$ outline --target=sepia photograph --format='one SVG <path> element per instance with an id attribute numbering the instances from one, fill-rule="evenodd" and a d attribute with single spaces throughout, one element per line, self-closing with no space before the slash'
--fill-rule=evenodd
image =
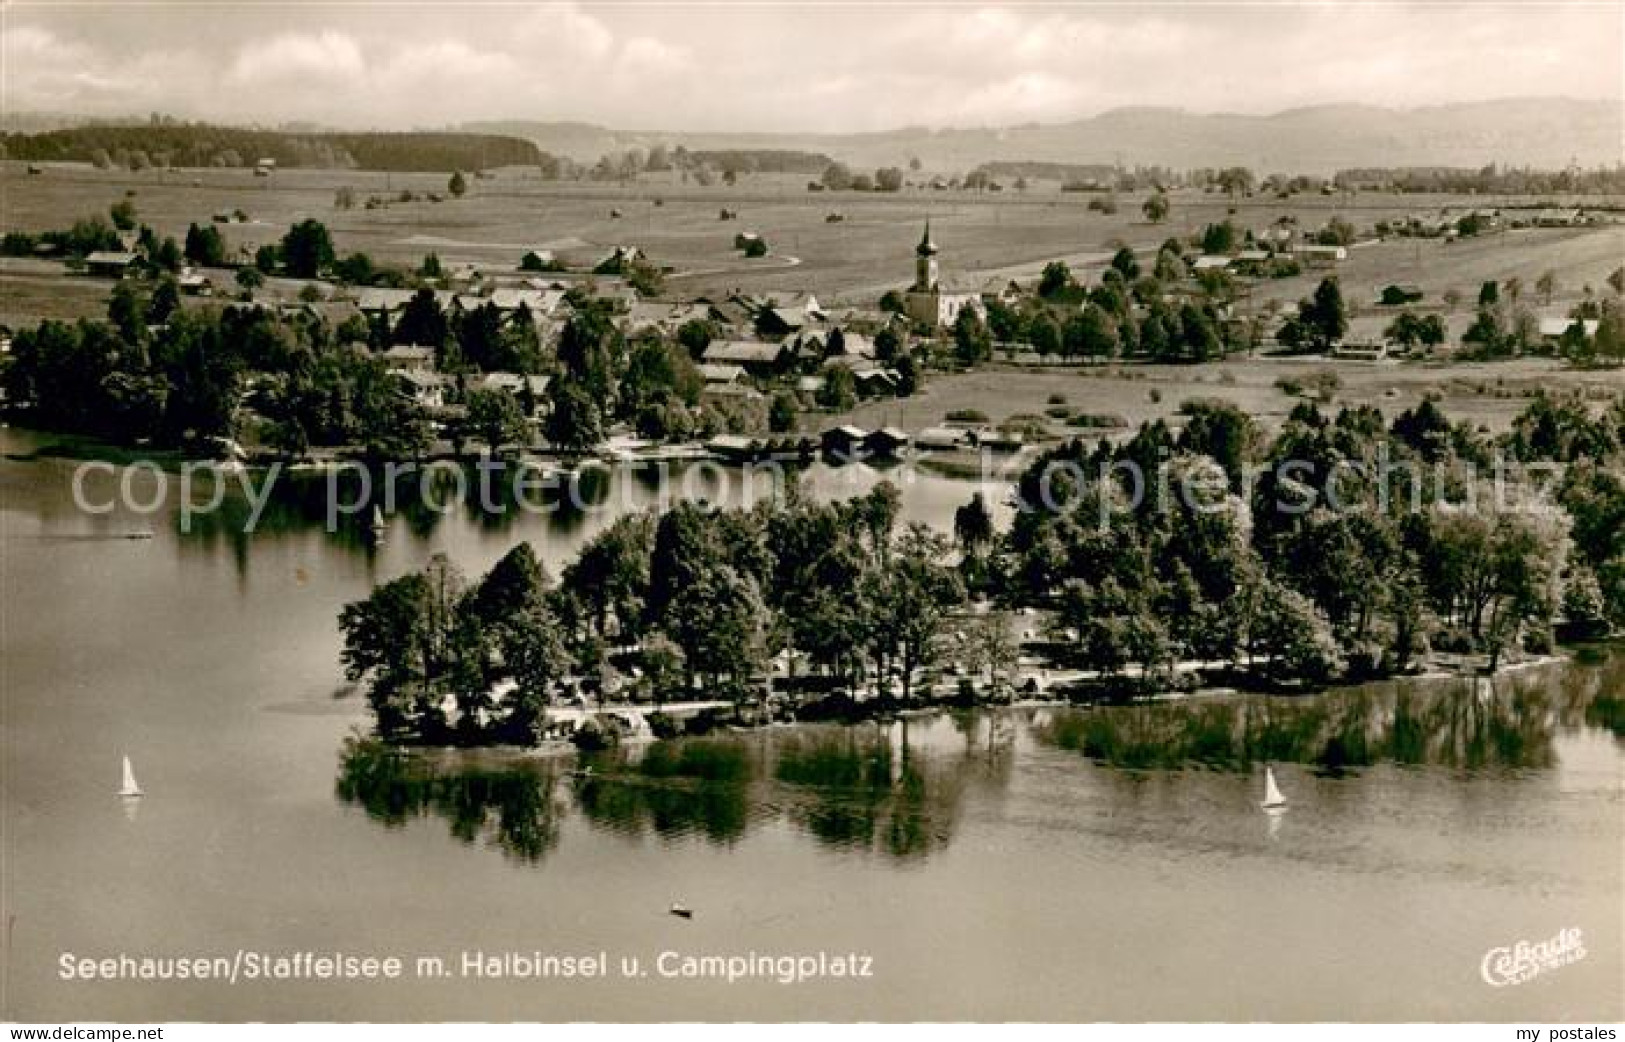
<path id="1" fill-rule="evenodd" d="M 0 0 L 0 1017 L 15 1039 L 149 1039 L 403 1032 L 453 1024 L 474 1038 L 519 1025 L 1094 1024 L 1108 1038 L 1291 1025 L 1313 1039 L 1352 1025 L 1430 1025 L 1513 1042 L 1618 1039 L 1625 999 L 1625 6 L 1616 0 L 1034 0 L 124 0 Z"/>

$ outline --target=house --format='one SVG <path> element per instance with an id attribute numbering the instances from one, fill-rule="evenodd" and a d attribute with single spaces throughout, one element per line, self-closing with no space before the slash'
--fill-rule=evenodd
<path id="1" fill-rule="evenodd" d="M 542 272 L 554 270 L 560 266 L 553 251 L 545 249 L 533 249 L 524 253 L 520 260 L 518 267 L 520 271 Z"/>
<path id="2" fill-rule="evenodd" d="M 1529 218 L 1529 223 L 1535 227 L 1570 227 L 1580 224 L 1582 218 L 1581 211 L 1577 208 L 1545 208 L 1535 211 Z"/>
<path id="3" fill-rule="evenodd" d="M 501 371 L 494 371 L 471 379 L 468 386 L 470 390 L 504 390 L 522 397 L 528 394 L 535 400 L 540 400 L 545 396 L 551 381 L 551 376 L 534 374 L 523 374 Z"/>
<path id="4" fill-rule="evenodd" d="M 868 433 L 862 429 L 851 425 L 842 425 L 823 432 L 820 438 L 820 448 L 825 455 L 842 462 L 860 458 L 864 453 Z"/>
<path id="5" fill-rule="evenodd" d="M 382 287 L 368 287 L 360 291 L 357 300 L 357 308 L 369 318 L 378 317 L 393 318 L 395 314 L 404 308 L 414 295 L 413 290 Z"/>
<path id="6" fill-rule="evenodd" d="M 737 384 L 745 377 L 746 371 L 742 366 L 734 364 L 701 363 L 697 367 L 707 387 L 723 386 Z"/>
<path id="7" fill-rule="evenodd" d="M 489 299 L 492 304 L 505 313 L 517 311 L 521 307 L 526 308 L 534 318 L 553 314 L 564 300 L 564 291 L 549 289 L 545 290 L 530 288 L 499 288 L 493 291 Z"/>
<path id="8" fill-rule="evenodd" d="M 1587 338 L 1594 337 L 1599 326 L 1599 321 L 1594 319 L 1582 320 L 1566 316 L 1542 316 L 1539 320 L 1539 334 L 1544 339 L 1555 343 L 1567 335 L 1577 324 L 1582 335 Z"/>
<path id="9" fill-rule="evenodd" d="M 862 397 L 897 396 L 901 383 L 901 375 L 894 369 L 867 367 L 853 370 L 856 389 Z"/>
<path id="10" fill-rule="evenodd" d="M 1196 258 L 1191 266 L 1193 273 L 1200 273 L 1204 271 L 1224 271 L 1231 265 L 1232 259 L 1226 255 L 1205 254 Z"/>
<path id="11" fill-rule="evenodd" d="M 873 340 L 865 335 L 836 327 L 829 335 L 827 343 L 827 354 L 833 356 L 843 356 L 852 358 L 873 360 L 876 356 L 876 349 Z"/>
<path id="12" fill-rule="evenodd" d="M 751 341 L 728 340 L 714 342 L 708 346 L 702 356 L 702 362 L 713 364 L 736 365 L 741 367 L 752 376 L 773 377 L 786 371 L 794 364 L 794 352 L 782 343 Z"/>
<path id="13" fill-rule="evenodd" d="M 436 372 L 404 369 L 391 371 L 391 375 L 398 380 L 403 394 L 419 405 L 428 408 L 442 408 L 445 404 L 446 392 L 451 383 L 451 378 Z"/>
<path id="14" fill-rule="evenodd" d="M 643 252 L 636 246 L 617 245 L 607 254 L 597 262 L 593 269 L 595 273 L 610 275 L 624 274 L 630 267 L 645 260 Z"/>
<path id="15" fill-rule="evenodd" d="M 177 279 L 177 284 L 182 293 L 195 296 L 212 296 L 213 288 L 212 281 L 205 275 L 188 269 L 183 271 Z"/>
<path id="16" fill-rule="evenodd" d="M 949 451 L 967 447 L 971 441 L 970 432 L 962 428 L 938 426 L 923 429 L 914 436 L 913 443 L 917 449 Z"/>
<path id="17" fill-rule="evenodd" d="M 797 333 L 807 326 L 812 319 L 806 309 L 790 307 L 771 307 L 757 312 L 755 323 L 757 329 L 763 336 L 784 336 Z"/>
<path id="18" fill-rule="evenodd" d="M 432 347 L 412 345 L 394 345 L 382 353 L 388 368 L 392 371 L 406 371 L 429 372 L 435 369 L 435 351 Z"/>
<path id="19" fill-rule="evenodd" d="M 85 260 L 87 272 L 94 277 L 123 278 L 131 271 L 137 260 L 136 253 L 123 251 L 95 251 L 88 255 Z"/>
<path id="20" fill-rule="evenodd" d="M 1339 359 L 1359 361 L 1382 361 L 1388 357 L 1388 344 L 1385 340 L 1373 339 L 1363 339 L 1359 340 L 1347 340 L 1334 346 L 1331 351 L 1331 356 Z"/>
<path id="21" fill-rule="evenodd" d="M 758 458 L 763 454 L 764 448 L 761 442 L 756 439 L 739 435 L 725 435 L 717 435 L 706 443 L 707 450 L 726 461 L 735 462 L 747 462 Z"/>
<path id="22" fill-rule="evenodd" d="M 1314 243 L 1297 243 L 1291 247 L 1292 256 L 1311 266 L 1327 266 L 1346 260 L 1348 255 L 1346 247 L 1335 245 L 1325 245 Z"/>
<path id="23" fill-rule="evenodd" d="M 863 445 L 868 454 L 877 458 L 897 458 L 910 444 L 910 439 L 907 434 L 895 428 L 885 427 L 872 432 L 863 440 Z"/>

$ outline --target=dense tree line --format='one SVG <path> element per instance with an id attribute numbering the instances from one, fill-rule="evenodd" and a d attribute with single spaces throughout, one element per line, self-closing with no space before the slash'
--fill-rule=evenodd
<path id="1" fill-rule="evenodd" d="M 438 171 L 477 170 L 509 165 L 536 165 L 542 156 L 533 142 L 512 136 L 443 132 L 353 133 L 298 133 L 196 124 L 164 122 L 122 125 L 90 125 L 34 134 L 0 134 L 0 144 L 10 158 L 35 161 L 95 161 L 109 165 L 202 167 L 250 165 L 266 157 L 285 167 L 355 168 L 386 171 Z"/>
<path id="2" fill-rule="evenodd" d="M 1468 425 L 1450 423 L 1430 401 L 1386 423 L 1378 409 L 1351 407 L 1329 418 L 1310 405 L 1300 406 L 1272 443 L 1234 406 L 1196 404 L 1178 436 L 1160 422 L 1145 425 L 1122 445 L 1072 443 L 1035 464 L 1020 484 L 1024 502 L 1040 502 L 1040 483 L 1056 462 L 1077 464 L 1073 475 L 1105 475 L 1067 487 L 1069 509 L 1022 511 L 1006 542 L 1008 593 L 1017 602 L 1051 605 L 1070 631 L 1077 660 L 1110 675 L 1132 665 L 1156 684 L 1180 660 L 1252 662 L 1279 682 L 1405 671 L 1427 647 L 1487 655 L 1492 666 L 1515 645 L 1544 651 L 1560 621 L 1582 633 L 1625 624 L 1625 404 L 1617 401 L 1599 418 L 1582 403 L 1541 399 L 1532 404 L 1506 438 L 1494 446 Z M 1555 501 L 1542 500 L 1533 486 L 1514 485 L 1508 503 L 1492 502 L 1484 469 L 1497 449 L 1525 463 L 1574 463 Z M 1165 460 L 1176 491 L 1191 477 L 1207 499 L 1153 494 L 1136 498 L 1129 462 L 1150 482 Z M 1470 479 L 1479 498 L 1466 498 Z M 1243 480 L 1255 465 L 1256 483 Z"/>
<path id="3" fill-rule="evenodd" d="M 1065 262 L 1052 262 L 1044 268 L 1034 293 L 1016 302 L 992 300 L 987 303 L 986 331 L 991 342 L 1028 344 L 1041 355 L 1101 361 L 1117 358 L 1163 362 L 1196 363 L 1218 359 L 1230 352 L 1250 345 L 1242 328 L 1228 321 L 1223 312 L 1223 287 L 1216 285 L 1208 291 L 1176 296 L 1171 290 L 1190 276 L 1182 244 L 1171 239 L 1161 247 L 1149 271 L 1143 271 L 1134 253 L 1126 247 L 1118 251 L 1095 288 L 1081 286 Z M 962 362 L 972 362 L 980 352 L 964 345 L 976 329 L 955 329 Z"/>

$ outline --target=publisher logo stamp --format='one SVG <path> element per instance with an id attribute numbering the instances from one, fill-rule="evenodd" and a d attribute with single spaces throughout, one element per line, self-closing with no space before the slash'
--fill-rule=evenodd
<path id="1" fill-rule="evenodd" d="M 1562 930 L 1549 939 L 1533 942 L 1521 939 L 1512 945 L 1491 948 L 1483 957 L 1480 968 L 1481 975 L 1486 984 L 1497 988 L 1526 983 L 1543 974 L 1581 960 L 1587 953 L 1583 943 L 1581 930 L 1575 926 Z"/>

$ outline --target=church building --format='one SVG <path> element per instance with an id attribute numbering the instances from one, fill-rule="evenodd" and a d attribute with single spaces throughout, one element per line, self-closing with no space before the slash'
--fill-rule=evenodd
<path id="1" fill-rule="evenodd" d="M 916 249 L 916 277 L 905 298 L 905 311 L 908 318 L 915 323 L 933 328 L 952 326 L 963 307 L 971 307 L 981 312 L 982 304 L 978 294 L 945 292 L 941 282 L 937 259 L 938 249 L 931 237 L 930 226 L 927 220 L 922 238 Z"/>

